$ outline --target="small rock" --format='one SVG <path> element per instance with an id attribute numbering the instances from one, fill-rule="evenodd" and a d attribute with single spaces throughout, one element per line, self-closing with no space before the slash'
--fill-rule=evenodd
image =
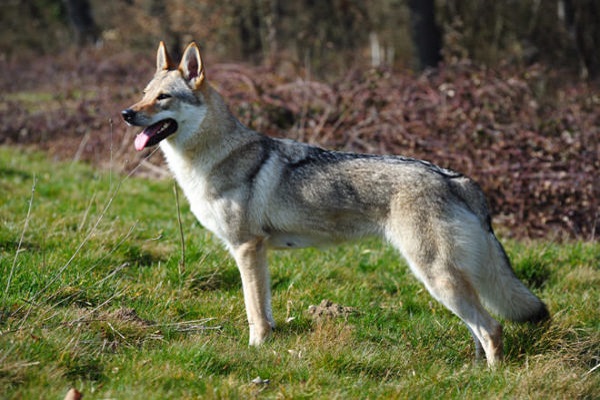
<path id="1" fill-rule="evenodd" d="M 251 381 L 253 384 L 260 385 L 265 385 L 269 384 L 270 380 L 268 379 L 263 379 L 259 376 L 258 376 Z"/>

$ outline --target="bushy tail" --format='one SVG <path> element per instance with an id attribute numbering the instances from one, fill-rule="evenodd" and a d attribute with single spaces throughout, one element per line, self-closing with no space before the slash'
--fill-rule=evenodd
<path id="1" fill-rule="evenodd" d="M 454 190 L 477 217 L 488 236 L 487 241 L 487 251 L 488 259 L 484 269 L 473 277 L 481 300 L 485 307 L 491 312 L 508 319 L 519 322 L 539 322 L 549 319 L 550 315 L 545 304 L 536 296 L 518 279 L 513 270 L 503 247 L 494 234 L 491 224 L 491 219 L 486 198 L 477 184 L 468 178 L 464 177 L 458 177 L 452 180 Z"/>
<path id="2" fill-rule="evenodd" d="M 479 295 L 484 306 L 493 313 L 508 319 L 519 322 L 529 322 L 538 323 L 551 318 L 546 305 L 536 296 L 518 279 L 513 270 L 504 249 L 493 233 L 489 233 L 490 258 L 487 277 L 479 282 Z"/>

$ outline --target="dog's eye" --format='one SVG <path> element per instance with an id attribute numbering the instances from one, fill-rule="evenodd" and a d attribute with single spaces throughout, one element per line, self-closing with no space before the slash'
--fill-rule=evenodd
<path id="1" fill-rule="evenodd" d="M 164 100 L 172 97 L 171 96 L 171 95 L 164 93 L 162 93 L 157 96 L 157 100 Z"/>

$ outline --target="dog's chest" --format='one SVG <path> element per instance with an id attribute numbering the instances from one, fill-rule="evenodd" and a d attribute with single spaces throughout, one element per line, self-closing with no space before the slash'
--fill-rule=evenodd
<path id="1" fill-rule="evenodd" d="M 211 231 L 227 243 L 231 243 L 235 238 L 235 233 L 240 230 L 240 225 L 244 224 L 240 204 L 236 199 L 235 192 L 227 195 L 216 190 L 215 185 L 209 180 L 208 175 L 196 165 L 183 162 L 176 156 L 174 160 L 167 156 L 168 163 L 178 183 L 183 190 L 190 204 L 191 211 L 203 227 Z"/>
<path id="2" fill-rule="evenodd" d="M 203 227 L 211 231 L 225 241 L 229 241 L 230 232 L 232 229 L 232 224 L 236 213 L 233 206 L 229 200 L 217 197 L 212 187 L 203 177 L 191 175 L 177 176 L 177 179 L 185 194 L 190 204 L 191 210 Z"/>
<path id="3" fill-rule="evenodd" d="M 191 210 L 202 226 L 215 234 L 223 240 L 228 241 L 228 231 L 226 224 L 224 224 L 224 217 L 226 213 L 224 209 L 213 202 L 207 201 L 204 197 L 196 196 L 193 193 L 187 196 L 190 202 Z"/>

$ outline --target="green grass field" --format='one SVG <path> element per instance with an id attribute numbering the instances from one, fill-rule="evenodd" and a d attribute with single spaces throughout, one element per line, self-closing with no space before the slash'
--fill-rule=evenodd
<path id="1" fill-rule="evenodd" d="M 465 325 L 428 295 L 393 249 L 375 241 L 328 249 L 270 253 L 274 314 L 278 326 L 272 340 L 261 348 L 249 348 L 241 285 L 235 265 L 216 239 L 195 221 L 180 193 L 181 224 L 173 182 L 128 178 L 78 164 L 48 162 L 44 155 L 0 146 L 0 399 L 62 399 L 70 387 L 76 387 L 87 399 L 244 398 L 533 398 L 598 398 L 600 391 L 600 243 L 507 242 L 506 246 L 518 275 L 548 304 L 554 319 L 547 328 L 505 322 L 505 362 L 496 372 L 473 362 L 474 348 Z M 315 320 L 306 310 L 324 299 L 356 309 L 354 314 Z"/>

